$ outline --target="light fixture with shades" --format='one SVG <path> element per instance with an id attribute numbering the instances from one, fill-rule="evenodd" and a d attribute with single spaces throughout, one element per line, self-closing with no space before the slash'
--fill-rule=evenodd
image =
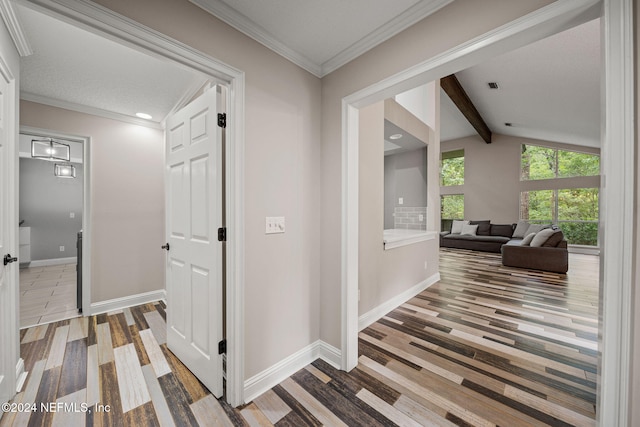
<path id="1" fill-rule="evenodd" d="M 70 164 L 62 164 L 56 163 L 54 166 L 54 176 L 62 178 L 76 178 L 76 169 L 74 165 Z"/>
<path id="2" fill-rule="evenodd" d="M 33 139 L 31 142 L 31 158 L 53 161 L 59 160 L 70 162 L 70 145 L 59 142 L 51 138 L 43 138 L 41 139 Z"/>

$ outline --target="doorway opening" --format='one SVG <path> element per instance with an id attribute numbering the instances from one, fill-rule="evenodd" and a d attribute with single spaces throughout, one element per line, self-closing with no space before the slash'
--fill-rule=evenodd
<path id="1" fill-rule="evenodd" d="M 602 322 L 599 326 L 602 338 L 599 345 L 603 352 L 598 373 L 602 376 L 598 391 L 598 418 L 602 424 L 615 425 L 621 420 L 626 420 L 628 408 L 628 377 L 629 363 L 627 351 L 630 338 L 630 318 L 628 308 L 630 303 L 632 263 L 629 254 L 623 250 L 632 246 L 631 236 L 623 232 L 625 226 L 632 228 L 633 157 L 628 153 L 633 153 L 633 107 L 625 94 L 631 92 L 633 87 L 633 66 L 624 60 L 631 52 L 631 22 L 629 16 L 629 1 L 606 2 L 603 29 L 605 74 L 603 88 L 605 86 L 603 124 L 606 131 L 602 144 L 603 156 L 602 173 L 607 179 L 607 188 L 617 188 L 606 192 L 601 199 L 602 242 L 607 251 L 601 262 L 600 274 Z M 600 6 L 593 1 L 590 12 L 587 4 L 562 7 L 551 5 L 546 8 L 547 16 L 543 19 L 526 17 L 508 28 L 500 28 L 428 61 L 343 98 L 343 158 L 342 203 L 343 207 L 342 274 L 342 363 L 343 369 L 350 370 L 356 366 L 358 359 L 358 220 L 359 180 L 358 173 L 359 113 L 360 109 L 421 84 L 446 76 L 491 57 L 585 22 L 600 15 Z M 621 287 L 602 287 L 602 283 L 623 283 Z M 562 16 L 564 24 L 559 27 L 558 20 Z M 611 28 L 624 29 L 612 32 Z"/>
<path id="2" fill-rule="evenodd" d="M 204 76 L 208 81 L 225 87 L 227 91 L 226 117 L 226 134 L 227 148 L 224 152 L 224 193 L 226 197 L 224 216 L 226 224 L 226 250 L 223 269 L 227 286 L 224 317 L 226 344 L 226 400 L 235 407 L 243 402 L 243 336 L 242 325 L 243 313 L 242 286 L 243 232 L 242 227 L 243 205 L 243 131 L 242 126 L 244 115 L 244 74 L 240 71 L 158 33 L 152 32 L 125 18 L 112 15 L 99 6 L 89 5 L 80 12 L 70 6 L 45 3 L 30 6 L 54 18 L 88 30 L 95 35 L 118 43 L 146 55 L 178 66 Z M 103 302 L 97 294 L 94 282 L 92 299 L 87 295 L 82 296 L 89 304 L 82 310 L 85 315 L 112 310 L 119 302 L 118 297 Z M 182 99 L 176 110 L 190 101 L 203 85 L 198 85 L 192 93 Z M 160 241 L 165 238 L 158 234 L 158 244 L 155 253 L 160 254 Z M 26 95 L 22 99 L 37 102 L 37 98 Z M 54 106 L 68 108 L 64 103 Z M 171 299 L 166 302 L 171 311 Z M 116 115 L 116 120 L 123 119 Z M 85 258 L 84 263 L 91 261 Z"/>
<path id="3" fill-rule="evenodd" d="M 20 328 L 81 316 L 83 306 L 90 304 L 90 248 L 89 183 L 90 171 L 89 138 L 63 134 L 49 130 L 21 127 L 19 139 L 20 203 L 19 209 L 20 279 Z M 69 146 L 69 161 L 47 161 L 32 157 L 32 141 L 47 141 L 51 139 L 57 143 Z M 60 173 L 60 167 L 67 168 Z"/>

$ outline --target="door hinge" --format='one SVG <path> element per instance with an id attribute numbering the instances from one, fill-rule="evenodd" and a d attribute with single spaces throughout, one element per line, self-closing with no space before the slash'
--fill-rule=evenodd
<path id="1" fill-rule="evenodd" d="M 218 113 L 218 126 L 222 128 L 226 128 L 226 113 Z"/>
<path id="2" fill-rule="evenodd" d="M 226 354 L 227 348 L 227 344 L 226 340 L 221 340 L 218 344 L 218 354 Z"/>
<path id="3" fill-rule="evenodd" d="M 223 241 L 227 241 L 227 231 L 226 227 L 220 227 L 222 228 L 218 228 L 218 241 L 223 242 Z"/>

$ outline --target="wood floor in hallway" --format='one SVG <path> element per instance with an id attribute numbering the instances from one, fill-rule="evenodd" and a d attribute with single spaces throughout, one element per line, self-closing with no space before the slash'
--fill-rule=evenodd
<path id="1" fill-rule="evenodd" d="M 108 406 L 111 411 L 6 412 L 0 422 L 0 426 L 234 426 L 397 426 L 594 426 L 597 370 L 598 257 L 571 255 L 569 274 L 561 275 L 503 267 L 498 254 L 455 250 L 441 251 L 441 281 L 359 333 L 359 365 L 349 373 L 339 371 L 319 359 L 242 408 L 235 409 L 214 398 L 166 347 L 164 303 L 147 304 L 107 314 L 66 320 L 21 330 L 21 351 L 30 375 L 14 403 L 70 403 Z"/>

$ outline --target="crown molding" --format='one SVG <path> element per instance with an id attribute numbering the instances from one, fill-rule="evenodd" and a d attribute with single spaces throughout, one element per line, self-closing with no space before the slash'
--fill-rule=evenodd
<path id="1" fill-rule="evenodd" d="M 451 3 L 454 0 L 423 0 L 408 9 L 382 26 L 367 35 L 322 64 L 318 64 L 274 38 L 266 29 L 220 0 L 188 0 L 191 2 L 241 32 L 314 75 L 321 78 L 337 69 L 390 38 Z"/>
<path id="2" fill-rule="evenodd" d="M 267 30 L 237 11 L 221 1 L 211 0 L 189 0 L 189 1 L 256 41 L 314 75 L 318 77 L 322 77 L 322 67 L 298 52 L 290 48 L 283 43 L 275 39 Z"/>
<path id="3" fill-rule="evenodd" d="M 322 64 L 321 69 L 321 77 L 327 75 L 373 48 L 441 9 L 451 3 L 454 0 L 431 0 L 419 2 L 385 24 L 370 33 L 349 47 Z"/>
<path id="4" fill-rule="evenodd" d="M 21 21 L 16 13 L 13 3 L 9 0 L 0 0 L 0 14 L 7 28 L 19 54 L 22 57 L 26 57 L 32 55 L 33 51 L 28 40 L 25 32 L 22 26 Z"/>
<path id="5" fill-rule="evenodd" d="M 133 117 L 123 114 L 70 102 L 25 92 L 20 92 L 20 99 L 41 104 L 73 111 L 128 123 L 155 129 L 164 130 L 161 124 L 157 122 Z"/>

